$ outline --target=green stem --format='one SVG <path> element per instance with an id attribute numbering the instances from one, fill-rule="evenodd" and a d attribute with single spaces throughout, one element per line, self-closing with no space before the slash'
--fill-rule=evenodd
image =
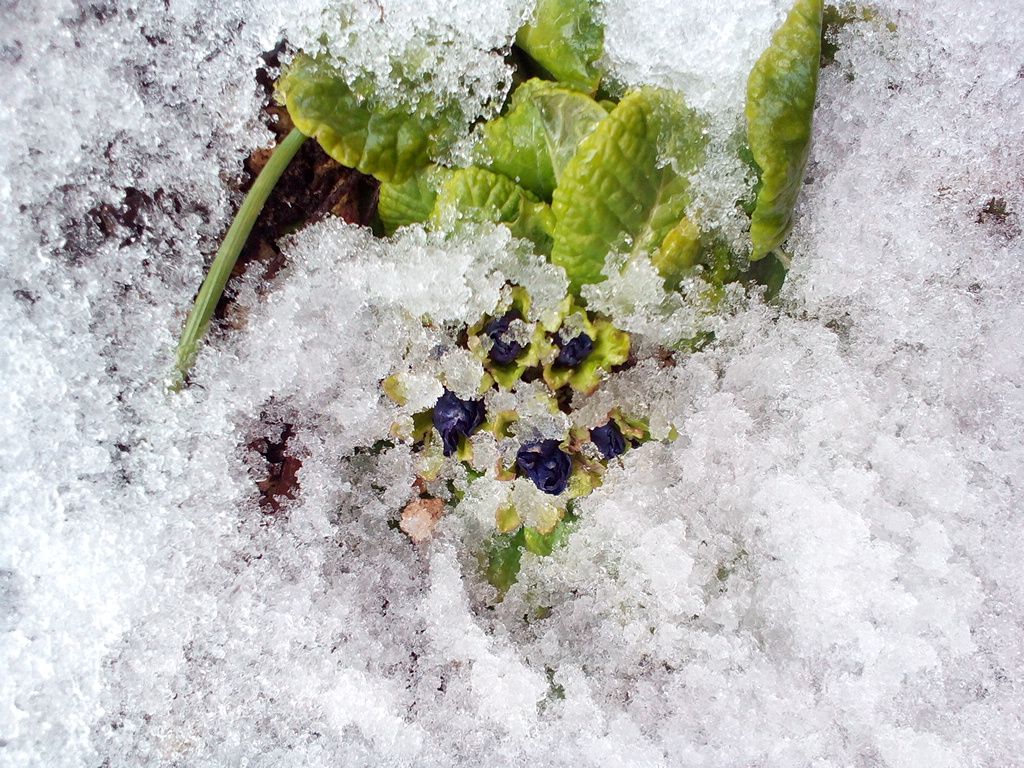
<path id="1" fill-rule="evenodd" d="M 242 204 L 223 241 L 196 298 L 187 320 L 177 348 L 175 374 L 171 389 L 177 392 L 183 385 L 186 377 L 196 358 L 201 340 L 208 328 L 215 309 L 242 249 L 246 242 L 256 221 L 273 189 L 294 156 L 307 137 L 297 129 L 293 129 L 277 147 L 255 181 Z"/>

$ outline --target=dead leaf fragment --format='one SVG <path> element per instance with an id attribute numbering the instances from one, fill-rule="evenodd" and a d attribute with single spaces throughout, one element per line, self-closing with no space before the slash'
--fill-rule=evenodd
<path id="1" fill-rule="evenodd" d="M 434 529 L 444 510 L 444 500 L 435 498 L 413 500 L 402 511 L 399 527 L 414 543 L 421 543 L 431 538 Z"/>

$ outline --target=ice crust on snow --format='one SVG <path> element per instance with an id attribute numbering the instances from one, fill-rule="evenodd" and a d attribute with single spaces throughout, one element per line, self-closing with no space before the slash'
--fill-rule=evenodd
<path id="1" fill-rule="evenodd" d="M 1024 470 L 1022 160 L 1016 116 L 1024 111 L 1024 9 L 1010 0 L 944 3 L 884 0 L 872 5 L 897 28 L 861 21 L 842 28 L 836 63 L 822 71 L 813 153 L 791 240 L 793 267 L 778 305 L 738 298 L 711 317 L 674 307 L 640 269 L 591 294 L 649 352 L 667 322 L 712 323 L 716 344 L 666 360 L 650 357 L 573 404 L 576 425 L 596 426 L 615 404 L 641 412 L 670 444 L 648 444 L 613 462 L 604 486 L 578 505 L 578 530 L 548 559 L 524 553 L 520 580 L 494 610 L 475 555 L 508 483 L 451 477 L 467 494 L 427 543 L 415 545 L 393 525 L 415 492 L 416 457 L 401 439 L 383 445 L 392 425 L 437 400 L 440 378 L 464 388 L 476 369 L 454 349 L 458 328 L 495 309 L 507 276 L 529 285 L 535 322 L 564 295 L 564 275 L 530 256 L 501 229 L 482 229 L 449 241 L 411 229 L 387 242 L 331 219 L 299 233 L 285 246 L 289 266 L 269 284 L 257 273 L 233 283 L 241 327 L 220 330 L 202 350 L 191 389 L 172 397 L 164 387 L 184 314 L 235 205 L 242 158 L 270 137 L 259 121 L 258 56 L 285 38 L 300 46 L 314 40 L 331 13 L 357 33 L 348 64 L 385 76 L 395 55 L 444 39 L 437 82 L 480 106 L 502 88 L 499 50 L 528 8 L 506 3 L 196 3 L 176 0 L 160 10 L 129 3 L 24 2 L 6 7 L 0 50 L 8 75 L 0 153 L 0 515 L 0 764 L 9 766 L 268 765 L 1014 766 L 1024 751 L 1024 571 L 1020 566 Z M 607 66 L 618 83 L 652 82 L 683 89 L 689 102 L 736 124 L 745 77 L 786 3 L 608 3 Z M 259 508 L 255 482 L 266 470 L 251 441 L 278 437 L 291 428 L 288 451 L 302 459 L 298 496 L 272 517 Z M 536 391 L 489 395 L 487 405 L 545 413 Z M 409 401 L 400 407 L 381 395 L 380 379 L 400 373 Z M 491 457 L 517 445 L 473 443 Z"/>

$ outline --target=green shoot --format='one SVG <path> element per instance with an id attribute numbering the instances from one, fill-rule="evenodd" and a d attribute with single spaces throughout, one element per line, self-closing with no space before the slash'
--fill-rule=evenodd
<path id="1" fill-rule="evenodd" d="M 297 129 L 293 129 L 278 146 L 258 176 L 243 202 L 222 243 L 199 291 L 187 320 L 177 349 L 174 379 L 171 385 L 173 392 L 181 389 L 198 353 L 199 345 L 208 328 L 216 306 L 222 294 L 240 253 L 245 244 L 258 217 L 277 182 L 307 137 Z"/>

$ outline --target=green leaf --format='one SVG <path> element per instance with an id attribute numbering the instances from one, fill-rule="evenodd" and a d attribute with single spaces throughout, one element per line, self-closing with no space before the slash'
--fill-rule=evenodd
<path id="1" fill-rule="evenodd" d="M 607 114 L 604 108 L 588 96 L 544 80 L 530 79 L 514 92 L 509 110 L 505 115 L 484 125 L 480 165 L 512 179 L 541 199 L 549 201 L 564 169 L 579 144 Z"/>
<path id="2" fill-rule="evenodd" d="M 645 88 L 627 95 L 581 144 L 567 166 L 553 196 L 552 207 L 556 221 L 552 261 L 565 269 L 574 292 L 584 284 L 603 281 L 601 271 L 609 252 L 654 254 L 661 246 L 668 232 L 680 222 L 691 199 L 688 176 L 703 161 L 705 144 L 703 120 L 678 95 L 662 89 Z"/>
<path id="3" fill-rule="evenodd" d="M 761 259 L 782 244 L 792 226 L 792 214 L 799 193 L 810 148 L 812 122 L 821 50 L 823 0 L 797 0 L 783 24 L 774 34 L 770 46 L 764 51 L 751 72 L 747 85 L 746 117 L 748 142 L 754 159 L 761 172 L 761 184 L 751 222 L 752 260 Z"/>
<path id="4" fill-rule="evenodd" d="M 527 551 L 540 556 L 547 556 L 551 554 L 552 548 L 551 535 L 542 534 L 534 528 L 530 527 L 523 527 L 524 541 L 524 545 Z"/>
<path id="5" fill-rule="evenodd" d="M 531 553 L 544 557 L 548 556 L 556 549 L 565 545 L 570 534 L 575 530 L 578 519 L 572 512 L 566 512 L 556 525 L 547 533 L 543 533 L 532 527 L 524 526 L 521 530 L 524 548 Z"/>
<path id="6" fill-rule="evenodd" d="M 488 542 L 484 554 L 484 571 L 488 582 L 498 590 L 500 600 L 517 579 L 521 564 L 521 549 L 525 544 L 523 529 L 521 528 L 513 534 L 496 535 Z"/>
<path id="7" fill-rule="evenodd" d="M 824 9 L 822 29 L 821 57 L 820 62 L 821 68 L 834 64 L 836 55 L 839 49 L 839 36 L 843 28 L 850 24 L 859 23 L 879 22 L 883 20 L 879 13 L 878 9 L 872 6 L 861 6 L 854 2 L 847 1 L 834 5 L 826 5 Z M 890 32 L 896 32 L 896 25 L 891 21 L 884 21 L 884 28 Z"/>
<path id="8" fill-rule="evenodd" d="M 341 164 L 374 176 L 382 181 L 400 183 L 446 152 L 463 131 L 461 115 L 456 109 L 443 107 L 429 91 L 411 97 L 410 103 L 396 106 L 384 104 L 372 96 L 358 95 L 338 71 L 322 61 L 305 55 L 298 55 L 279 81 L 278 90 L 296 127 L 304 134 L 315 137 L 326 152 Z"/>
<path id="9" fill-rule="evenodd" d="M 540 254 L 550 253 L 553 221 L 550 207 L 504 176 L 479 168 L 472 167 L 452 171 L 440 186 L 431 220 L 436 227 L 449 229 L 457 227 L 462 221 L 505 223 L 514 236 L 532 240 Z"/>
<path id="10" fill-rule="evenodd" d="M 769 254 L 766 258 L 753 263 L 750 268 L 744 276 L 754 283 L 765 286 L 765 299 L 770 301 L 776 298 L 780 292 L 787 273 L 787 269 L 784 262 L 773 254 Z"/>
<path id="11" fill-rule="evenodd" d="M 437 195 L 437 189 L 447 170 L 436 166 L 429 166 L 400 183 L 381 182 L 378 201 L 378 212 L 387 235 L 391 235 L 399 227 L 425 222 L 429 219 L 434 207 Z"/>
<path id="12" fill-rule="evenodd" d="M 686 275 L 699 263 L 702 251 L 701 234 L 697 226 L 685 215 L 674 228 L 669 230 L 656 253 L 651 256 L 652 262 L 666 282 L 666 288 L 671 290 L 677 288 Z"/>
<path id="13" fill-rule="evenodd" d="M 603 28 L 597 18 L 597 3 L 593 0 L 538 0 L 533 22 L 520 29 L 516 38 L 517 45 L 536 62 L 560 82 L 589 94 L 595 93 L 600 82 L 600 74 L 595 65 L 603 50 Z"/>

